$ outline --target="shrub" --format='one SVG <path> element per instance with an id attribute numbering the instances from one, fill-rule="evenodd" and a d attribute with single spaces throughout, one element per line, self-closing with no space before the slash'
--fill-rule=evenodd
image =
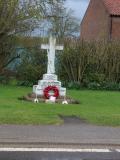
<path id="1" fill-rule="evenodd" d="M 64 53 L 60 55 L 59 62 L 60 64 L 58 70 L 59 76 L 63 81 L 67 81 L 72 83 L 74 82 L 78 82 L 78 84 L 82 84 L 82 86 L 87 86 L 90 88 L 98 89 L 105 88 L 108 90 L 112 90 L 112 88 L 118 88 L 116 83 L 119 83 L 120 79 L 120 43 L 119 41 L 109 42 L 104 42 L 106 41 L 100 42 L 85 42 L 77 40 L 77 41 L 72 40 L 67 42 L 66 41 L 65 46 Z M 107 82 L 105 86 L 104 87 L 103 82 Z M 73 84 L 69 84 L 70 86 L 74 86 Z"/>
<path id="2" fill-rule="evenodd" d="M 9 80 L 10 79 L 5 76 L 5 75 L 1 75 L 0 78 L 0 83 L 3 84 L 8 84 Z"/>
<path id="3" fill-rule="evenodd" d="M 114 91 L 115 90 L 120 90 L 120 84 L 119 83 L 111 82 L 107 82 L 102 84 L 102 89 Z"/>
<path id="4" fill-rule="evenodd" d="M 17 67 L 17 77 L 19 82 L 17 83 L 20 85 L 28 86 L 32 86 L 33 84 L 37 83 L 38 80 L 42 78 L 43 74 L 47 71 L 45 71 L 47 67 L 46 62 L 47 55 L 43 50 L 43 52 L 38 48 L 35 48 L 28 50 L 26 52 L 25 51 L 21 57 L 21 61 L 19 65 Z"/>
<path id="5" fill-rule="evenodd" d="M 8 84 L 14 86 L 16 86 L 18 82 L 18 80 L 14 77 L 10 77 L 9 80 Z"/>
<path id="6" fill-rule="evenodd" d="M 116 91 L 120 91 L 120 83 L 108 82 L 99 83 L 95 82 L 92 82 L 88 84 L 88 89 L 97 90 L 105 90 Z"/>
<path id="7" fill-rule="evenodd" d="M 25 81 L 18 81 L 17 84 L 19 86 L 23 86 L 32 87 L 34 83 L 35 82 Z"/>
<path id="8" fill-rule="evenodd" d="M 69 82 L 67 86 L 68 89 L 77 89 L 77 90 L 82 88 L 82 85 L 78 82 Z"/>
<path id="9" fill-rule="evenodd" d="M 94 82 L 92 82 L 88 84 L 88 89 L 97 90 L 101 89 L 101 87 L 100 83 Z"/>

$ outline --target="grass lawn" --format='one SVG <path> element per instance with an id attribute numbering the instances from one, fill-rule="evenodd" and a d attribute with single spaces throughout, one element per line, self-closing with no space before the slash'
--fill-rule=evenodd
<path id="1" fill-rule="evenodd" d="M 32 91 L 32 88 L 21 87 L 11 86 L 4 86 L 0 85 L 0 124 L 32 124 L 36 125 L 41 124 L 58 124 L 62 123 L 62 121 L 59 117 L 58 115 L 75 115 L 79 117 L 84 119 L 90 123 L 101 125 L 114 126 L 120 126 L 120 92 L 97 91 L 89 91 L 87 90 L 83 91 L 69 90 L 67 94 L 76 99 L 80 100 L 81 104 L 77 105 L 48 104 L 45 104 L 41 103 L 35 104 L 31 102 L 27 102 L 18 100 L 18 97 L 21 97 Z"/>

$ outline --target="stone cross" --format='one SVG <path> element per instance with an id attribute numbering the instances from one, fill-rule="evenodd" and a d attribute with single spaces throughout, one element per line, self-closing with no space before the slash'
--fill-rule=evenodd
<path id="1" fill-rule="evenodd" d="M 55 72 L 55 51 L 58 50 L 63 50 L 63 46 L 61 45 L 56 45 L 56 38 L 52 36 L 50 36 L 49 40 L 49 44 L 43 44 L 41 45 L 41 49 L 47 49 L 47 52 L 48 56 L 47 54 L 48 58 L 47 70 L 47 74 L 54 74 Z"/>

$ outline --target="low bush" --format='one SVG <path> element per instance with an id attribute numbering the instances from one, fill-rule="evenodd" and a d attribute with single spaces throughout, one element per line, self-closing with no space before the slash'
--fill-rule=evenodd
<path id="1" fill-rule="evenodd" d="M 88 84 L 88 89 L 97 90 L 103 90 L 116 91 L 120 91 L 120 83 L 108 82 L 98 83 L 96 82 L 92 82 Z"/>
<path id="2" fill-rule="evenodd" d="M 94 82 L 92 82 L 88 84 L 88 89 L 97 90 L 101 89 L 101 87 L 100 83 Z"/>
<path id="3" fill-rule="evenodd" d="M 8 80 L 9 81 L 7 77 L 3 75 L 1 75 L 0 78 L 0 84 L 8 84 Z"/>
<path id="4" fill-rule="evenodd" d="M 67 88 L 70 89 L 74 89 L 78 90 L 82 88 L 82 85 L 78 82 L 70 82 L 67 84 Z"/>
<path id="5" fill-rule="evenodd" d="M 17 84 L 18 86 L 22 86 L 31 87 L 35 84 L 34 82 L 26 81 L 18 81 Z"/>

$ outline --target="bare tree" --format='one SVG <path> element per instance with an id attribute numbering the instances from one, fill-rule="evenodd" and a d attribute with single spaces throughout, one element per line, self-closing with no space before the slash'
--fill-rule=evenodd
<path id="1" fill-rule="evenodd" d="M 67 36 L 71 37 L 78 36 L 79 32 L 79 20 L 78 20 L 73 16 L 74 14 L 72 10 L 71 9 L 67 10 L 64 6 L 64 1 L 60 1 L 58 2 L 57 2 L 50 7 L 52 8 L 48 11 L 48 15 L 50 16 L 47 16 L 48 20 L 49 24 L 50 23 L 49 27 L 49 31 L 52 30 L 52 32 L 56 33 L 59 38 L 62 38 Z"/>

